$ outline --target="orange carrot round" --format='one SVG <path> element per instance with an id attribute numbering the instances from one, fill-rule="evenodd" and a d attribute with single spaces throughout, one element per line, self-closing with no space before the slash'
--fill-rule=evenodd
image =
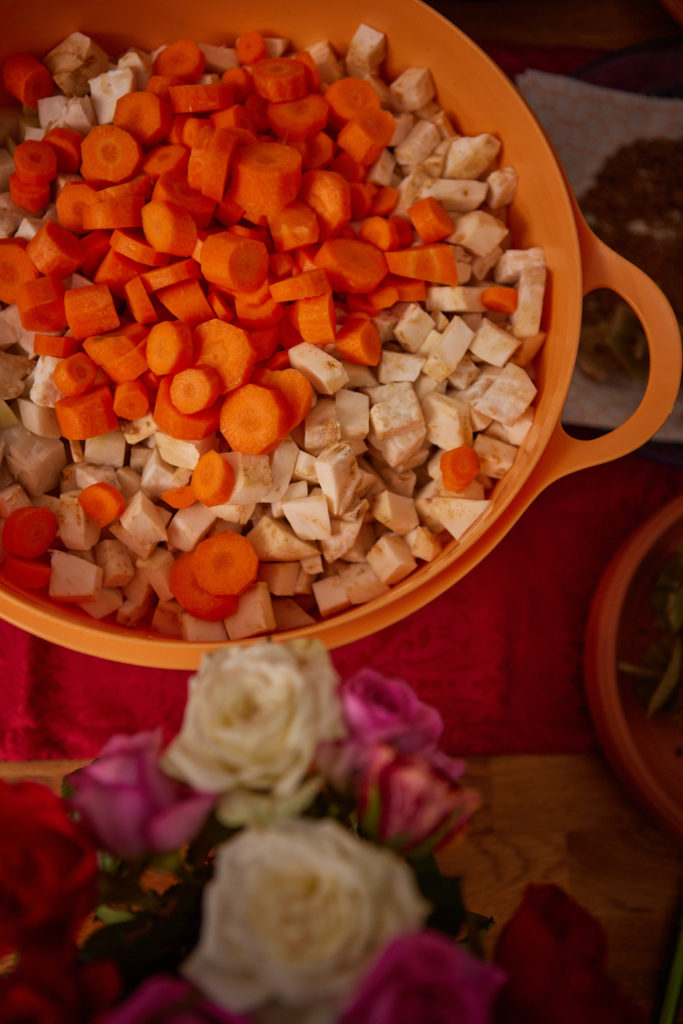
<path id="1" fill-rule="evenodd" d="M 175 76 L 185 79 L 197 79 L 204 71 L 205 59 L 204 53 L 192 39 L 181 38 L 164 47 L 157 55 L 154 62 L 154 71 L 156 75 Z"/>
<path id="2" fill-rule="evenodd" d="M 82 181 L 68 181 L 59 193 L 56 200 L 56 209 L 59 222 L 65 228 L 80 235 L 86 230 L 83 222 L 84 212 L 87 207 L 98 202 L 99 198 L 97 190 L 87 183 Z"/>
<path id="3" fill-rule="evenodd" d="M 79 171 L 81 160 L 81 149 L 82 135 L 77 130 L 62 126 L 55 126 L 46 132 L 44 140 L 55 152 L 57 159 L 57 170 L 74 174 Z"/>
<path id="4" fill-rule="evenodd" d="M 304 341 L 314 344 L 328 344 L 334 342 L 336 331 L 336 314 L 334 302 L 331 291 L 311 298 L 299 299 L 293 302 L 288 308 L 288 312 L 290 320 Z"/>
<path id="5" fill-rule="evenodd" d="M 197 499 L 190 485 L 183 485 L 163 491 L 161 495 L 162 500 L 172 508 L 177 510 L 189 507 L 196 503 Z"/>
<path id="6" fill-rule="evenodd" d="M 379 108 L 380 104 L 380 99 L 377 92 L 370 82 L 360 78 L 348 76 L 337 80 L 329 85 L 325 93 L 325 97 L 331 109 L 331 114 L 335 124 L 341 125 L 350 120 L 360 108 L 367 107 Z"/>
<path id="7" fill-rule="evenodd" d="M 335 340 L 335 345 L 342 358 L 348 362 L 361 365 L 376 366 L 380 361 L 382 354 L 382 343 L 377 327 L 369 317 L 352 314 L 348 314 L 338 331 Z"/>
<path id="8" fill-rule="evenodd" d="M 60 331 L 67 327 L 67 319 L 65 308 L 65 289 L 62 281 L 52 276 L 44 276 L 24 281 L 17 286 L 15 299 L 23 327 L 28 330 L 43 332 Z"/>
<path id="9" fill-rule="evenodd" d="M 301 62 L 289 57 L 266 58 L 253 65 L 252 71 L 255 93 L 269 101 L 276 102 L 298 99 L 304 96 L 309 90 L 307 70 Z"/>
<path id="10" fill-rule="evenodd" d="M 141 418 L 149 412 L 150 406 L 150 400 L 148 390 L 139 378 L 134 380 L 124 381 L 117 384 L 114 391 L 113 402 L 114 411 L 119 418 L 125 420 L 133 420 Z"/>
<path id="11" fill-rule="evenodd" d="M 149 368 L 158 375 L 175 374 L 193 365 L 194 359 L 194 348 L 191 329 L 188 324 L 182 321 L 162 321 L 152 326 L 147 337 L 146 348 L 146 357 Z"/>
<path id="12" fill-rule="evenodd" d="M 28 243 L 26 251 L 38 270 L 43 274 L 66 278 L 81 266 L 85 257 L 85 249 L 81 241 L 73 233 L 56 221 L 47 220 Z"/>
<path id="13" fill-rule="evenodd" d="M 336 290 L 354 293 L 367 293 L 377 288 L 387 272 L 387 256 L 374 246 L 361 240 L 342 238 L 330 238 L 322 244 L 315 258 L 316 265 L 326 270 L 332 286 Z"/>
<path id="14" fill-rule="evenodd" d="M 57 175 L 57 155 L 54 149 L 44 140 L 27 140 L 18 144 L 14 152 L 14 164 L 16 173 L 28 182 L 39 185 L 49 184 Z"/>
<path id="15" fill-rule="evenodd" d="M 227 530 L 215 534 L 199 542 L 191 555 L 191 568 L 199 587 L 216 596 L 229 595 L 239 596 L 256 580 L 259 562 L 255 549 L 248 538 L 232 530 Z"/>
<path id="16" fill-rule="evenodd" d="M 230 198 L 246 211 L 253 211 L 258 215 L 269 216 L 296 200 L 301 184 L 301 156 L 296 149 L 281 142 L 257 142 L 246 144 L 239 149 L 233 159 L 229 192 Z"/>
<path id="17" fill-rule="evenodd" d="M 130 178 L 136 173 L 142 162 L 142 149 L 139 143 L 130 132 L 111 124 L 94 126 L 84 138 L 81 147 L 82 160 L 81 173 L 86 180 L 108 184 L 118 183 Z"/>
<path id="18" fill-rule="evenodd" d="M 17 586 L 27 590 L 37 590 L 45 588 L 49 585 L 51 573 L 51 565 L 49 561 L 40 559 L 25 559 L 14 556 L 8 555 L 2 564 L 2 574 L 5 579 Z"/>
<path id="19" fill-rule="evenodd" d="M 237 39 L 236 50 L 238 61 L 243 65 L 252 65 L 266 57 L 267 50 L 265 42 L 261 33 L 256 30 L 249 30 L 244 33 Z"/>
<path id="20" fill-rule="evenodd" d="M 415 246 L 409 248 L 386 252 L 385 257 L 388 270 L 393 274 L 422 280 L 432 283 L 440 284 L 457 285 L 458 281 L 457 269 L 452 247 L 442 243 L 434 243 L 429 245 Z"/>
<path id="21" fill-rule="evenodd" d="M 51 187 L 49 183 L 35 183 L 13 171 L 9 176 L 9 190 L 10 196 L 15 205 L 30 213 L 40 213 L 49 204 L 51 197 Z"/>
<path id="22" fill-rule="evenodd" d="M 176 114 L 193 113 L 205 113 L 224 109 L 233 103 L 233 90 L 229 84 L 221 82 L 213 82 L 211 83 L 199 83 L 171 85 L 168 94 L 168 98 L 172 112 Z"/>
<path id="23" fill-rule="evenodd" d="M 97 368 L 95 364 L 85 352 L 79 351 L 61 360 L 55 367 L 53 377 L 55 384 L 64 395 L 78 395 L 84 393 L 93 385 L 97 372 Z"/>
<path id="24" fill-rule="evenodd" d="M 27 252 L 27 243 L 25 239 L 19 238 L 0 239 L 0 302 L 11 304 L 15 303 L 17 290 L 21 283 L 38 278 L 39 272 Z"/>
<path id="25" fill-rule="evenodd" d="M 256 354 L 248 333 L 241 328 L 217 318 L 212 318 L 196 326 L 193 332 L 193 338 L 197 364 L 212 366 L 220 375 L 225 391 L 231 391 L 248 382 L 256 361 Z"/>
<path id="26" fill-rule="evenodd" d="M 37 558 L 47 552 L 56 537 L 58 526 L 57 518 L 54 512 L 46 507 L 28 505 L 13 510 L 6 518 L 2 532 L 2 542 L 4 549 L 8 554 L 27 559 Z"/>
<path id="27" fill-rule="evenodd" d="M 399 234 L 396 225 L 389 218 L 377 216 L 369 216 L 362 220 L 358 230 L 358 237 L 362 240 L 367 242 L 384 251 L 395 250 L 399 245 Z"/>
<path id="28" fill-rule="evenodd" d="M 190 486 L 195 499 L 208 507 L 227 503 L 232 495 L 235 480 L 233 467 L 217 450 L 211 449 L 201 455 L 193 471 Z"/>
<path id="29" fill-rule="evenodd" d="M 62 436 L 68 440 L 84 440 L 117 429 L 119 422 L 113 408 L 113 401 L 110 389 L 105 385 L 91 389 L 81 395 L 69 396 L 57 400 L 54 406 Z"/>
<path id="30" fill-rule="evenodd" d="M 390 112 L 382 108 L 365 106 L 360 108 L 341 129 L 337 138 L 337 145 L 359 163 L 365 166 L 374 163 L 391 140 L 395 130 L 395 120 Z"/>
<path id="31" fill-rule="evenodd" d="M 410 206 L 407 212 L 411 222 L 423 243 L 429 243 L 441 241 L 453 232 L 453 221 L 442 205 L 432 197 L 425 197 Z"/>
<path id="32" fill-rule="evenodd" d="M 51 74 L 47 67 L 34 56 L 27 53 L 16 53 L 5 58 L 2 68 L 2 81 L 7 92 L 25 106 L 31 109 L 36 109 L 39 100 L 49 97 L 54 90 L 54 82 Z"/>
<path id="33" fill-rule="evenodd" d="M 324 169 L 317 169 L 303 173 L 299 199 L 310 206 L 316 214 L 320 225 L 321 237 L 336 235 L 348 224 L 351 218 L 351 201 L 348 181 L 335 171 Z"/>
<path id="34" fill-rule="evenodd" d="M 481 302 L 486 308 L 500 312 L 511 314 L 516 311 L 518 300 L 518 292 L 516 288 L 501 285 L 497 286 L 491 286 L 483 289 L 481 293 Z"/>
<path id="35" fill-rule="evenodd" d="M 326 98 L 319 93 L 309 93 L 303 97 L 287 101 L 268 103 L 266 110 L 266 123 L 278 138 L 293 142 L 311 139 L 324 129 L 328 119 L 329 107 Z"/>
<path id="36" fill-rule="evenodd" d="M 253 379 L 254 383 L 263 386 L 277 389 L 284 397 L 288 407 L 290 418 L 288 426 L 290 432 L 303 420 L 311 409 L 314 395 L 314 390 L 309 380 L 298 370 L 291 367 L 278 370 L 262 369 L 255 372 Z"/>
<path id="37" fill-rule="evenodd" d="M 157 427 L 166 434 L 177 439 L 188 440 L 201 440 L 208 436 L 218 429 L 220 416 L 220 401 L 210 408 L 191 414 L 183 414 L 178 411 L 170 399 L 170 386 L 171 380 L 170 376 L 163 376 L 160 381 L 156 394 L 153 416 Z"/>
<path id="38" fill-rule="evenodd" d="M 276 390 L 249 383 L 230 392 L 223 401 L 220 414 L 220 430 L 232 449 L 247 454 L 269 454 L 287 434 L 289 417 L 287 404 L 282 394 Z"/>
<path id="39" fill-rule="evenodd" d="M 181 206 L 161 200 L 153 199 L 142 208 L 142 228 L 148 242 L 156 251 L 182 257 L 191 256 L 197 241 L 197 224 L 189 212 Z"/>
<path id="40" fill-rule="evenodd" d="M 119 328 L 120 321 L 109 286 L 103 284 L 95 284 L 76 289 L 70 289 L 63 298 L 67 324 L 72 335 L 79 340 L 94 334 L 102 333 Z"/>
<path id="41" fill-rule="evenodd" d="M 171 108 L 167 100 L 150 91 L 134 91 L 120 97 L 117 101 L 112 124 L 129 132 L 146 149 L 158 144 L 164 139 L 170 130 L 172 119 Z"/>
<path id="42" fill-rule="evenodd" d="M 479 459 L 477 453 L 469 446 L 464 445 L 441 453 L 440 466 L 444 489 L 453 492 L 459 492 L 469 485 L 476 477 L 479 471 Z"/>
<path id="43" fill-rule="evenodd" d="M 108 525 L 120 516 L 124 510 L 126 505 L 125 498 L 120 490 L 113 485 L 105 481 L 98 481 L 82 489 L 78 496 L 78 501 L 86 515 L 97 522 L 103 527 Z"/>
<path id="44" fill-rule="evenodd" d="M 171 567 L 169 575 L 169 587 L 175 599 L 186 612 L 197 618 L 209 621 L 218 621 L 234 614 L 238 606 L 238 598 L 234 595 L 212 595 L 197 584 L 193 569 L 193 552 L 186 552 L 178 557 Z"/>
<path id="45" fill-rule="evenodd" d="M 213 405 L 224 390 L 222 380 L 216 369 L 209 365 L 197 365 L 181 371 L 172 377 L 170 388 L 170 397 L 177 410 L 185 414 L 192 414 L 208 408 Z"/>
<path id="46" fill-rule="evenodd" d="M 78 340 L 68 335 L 56 335 L 38 333 L 34 334 L 33 349 L 35 355 L 48 355 L 60 358 L 65 358 L 77 352 L 80 348 L 80 344 Z"/>
<path id="47" fill-rule="evenodd" d="M 228 230 L 210 235 L 205 239 L 200 256 L 201 271 L 207 281 L 225 288 L 240 292 L 253 292 L 265 281 L 268 270 L 268 252 L 265 245 L 260 241 L 240 236 Z"/>

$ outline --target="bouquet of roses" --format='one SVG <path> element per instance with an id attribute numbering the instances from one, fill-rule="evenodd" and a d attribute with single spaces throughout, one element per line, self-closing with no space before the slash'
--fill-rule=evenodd
<path id="1" fill-rule="evenodd" d="M 483 959 L 479 938 L 490 922 L 464 910 L 458 879 L 441 876 L 434 851 L 462 835 L 479 803 L 478 793 L 462 783 L 464 764 L 440 751 L 441 718 L 403 683 L 366 669 L 340 681 L 323 646 L 313 640 L 279 644 L 266 641 L 207 655 L 191 681 L 182 727 L 164 750 L 159 733 L 113 737 L 94 762 L 66 777 L 63 799 L 34 783 L 0 786 L 0 953 L 14 952 L 14 967 L 0 978 L 0 1024 L 447 1024 L 510 1024 L 514 1021 L 639 1023 L 639 1013 L 622 999 L 605 972 L 606 942 L 599 924 L 554 887 L 531 887 L 517 916 L 500 934 L 494 964 Z"/>

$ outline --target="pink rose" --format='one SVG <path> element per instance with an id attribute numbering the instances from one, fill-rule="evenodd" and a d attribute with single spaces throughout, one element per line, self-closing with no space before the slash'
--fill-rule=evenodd
<path id="1" fill-rule="evenodd" d="M 441 716 L 436 709 L 420 701 L 409 685 L 402 680 L 389 678 L 370 668 L 362 668 L 341 683 L 340 692 L 345 717 L 351 738 L 364 744 L 389 743 L 405 753 L 423 753 L 434 750 L 442 732 L 443 724 Z"/>
<path id="2" fill-rule="evenodd" d="M 495 1024 L 578 1024 L 644 1024 L 644 1016 L 638 1008 L 621 993 L 606 971 L 607 939 L 602 925 L 559 887 L 552 885 L 529 885 L 517 910 L 501 931 L 495 948 L 494 960 L 510 975 L 496 1006 Z"/>
<path id="3" fill-rule="evenodd" d="M 150 852 L 165 852 L 176 849 L 195 836 L 215 803 L 215 796 L 199 792 L 167 776 L 159 766 L 161 737 L 159 731 L 139 733 L 133 736 L 115 736 L 106 744 L 98 758 L 90 764 L 67 776 L 67 783 L 72 791 L 68 801 L 70 808 L 78 813 L 80 823 L 101 847 L 120 857 L 131 858 Z"/>
<path id="4" fill-rule="evenodd" d="M 378 842 L 391 846 L 404 854 L 423 856 L 450 840 L 468 825 L 472 814 L 480 805 L 481 800 L 478 791 L 460 786 L 457 781 L 460 763 L 452 761 L 443 754 L 433 758 L 396 752 L 386 745 L 375 747 L 369 762 L 358 797 L 359 820 L 363 833 Z"/>
<path id="5" fill-rule="evenodd" d="M 493 1001 L 505 978 L 503 971 L 478 959 L 440 933 L 428 929 L 401 936 L 387 946 L 365 976 L 341 1019 L 340 1024 L 414 1024 L 428 1021 L 432 1024 L 489 1024 Z"/>
<path id="6" fill-rule="evenodd" d="M 187 982 L 169 975 L 158 975 L 148 979 L 134 991 L 132 995 L 103 1018 L 99 1024 L 250 1024 L 249 1019 L 223 1009 L 208 1001 Z"/>

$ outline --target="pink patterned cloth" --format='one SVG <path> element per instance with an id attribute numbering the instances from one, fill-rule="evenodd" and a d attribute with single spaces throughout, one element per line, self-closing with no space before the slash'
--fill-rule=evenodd
<path id="1" fill-rule="evenodd" d="M 683 489 L 683 469 L 634 454 L 601 467 L 584 470 L 556 483 L 542 494 L 498 546 L 462 580 L 422 610 L 368 638 L 333 652 L 334 662 L 344 676 L 364 664 L 409 682 L 424 700 L 437 706 L 444 717 L 446 748 L 451 755 L 582 752 L 597 747 L 583 687 L 583 638 L 591 599 L 601 575 L 618 546 L 642 522 Z M 0 711 L 0 759 L 92 758 L 111 735 L 162 726 L 168 737 L 179 727 L 190 673 L 121 665 L 69 651 L 33 637 L 0 622 L 0 668 L 4 695 Z"/>

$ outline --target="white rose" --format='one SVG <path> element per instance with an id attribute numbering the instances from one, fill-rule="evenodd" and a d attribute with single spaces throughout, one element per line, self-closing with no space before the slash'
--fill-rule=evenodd
<path id="1" fill-rule="evenodd" d="M 343 735 L 341 708 L 337 694 L 338 676 L 323 645 L 317 641 L 295 641 L 285 645 L 265 641 L 249 647 L 220 650 L 204 657 L 197 673 L 190 679 L 188 700 L 181 729 L 162 756 L 164 770 L 201 791 L 221 794 L 215 813 L 227 825 L 266 823 L 276 817 L 297 813 L 312 800 L 321 782 L 309 774 L 319 742 Z"/>
<path id="2" fill-rule="evenodd" d="M 286 1019 L 300 1019 L 315 1009 L 315 1021 L 334 1021 L 339 1008 L 379 950 L 397 935 L 421 927 L 430 909 L 418 891 L 411 869 L 396 854 L 360 839 L 334 820 L 295 819 L 263 829 L 247 829 L 218 848 L 214 877 L 205 890 L 201 931 L 198 945 L 183 966 L 183 973 L 208 997 L 233 1012 L 260 1011 L 270 1020 L 279 1020 L 278 1006 Z"/>

